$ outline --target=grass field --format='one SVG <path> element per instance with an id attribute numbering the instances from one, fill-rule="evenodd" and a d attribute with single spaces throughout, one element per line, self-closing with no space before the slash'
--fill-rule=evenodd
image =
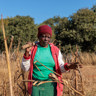
<path id="1" fill-rule="evenodd" d="M 83 85 L 83 89 L 85 96 L 96 96 L 96 54 L 92 53 L 92 54 L 85 53 L 81 53 L 80 56 L 79 60 L 78 58 L 77 60 L 81 62 L 83 66 L 83 67 L 84 68 L 80 69 L 80 74 L 78 71 L 77 73 L 82 76 Z M 30 96 L 27 93 L 27 83 L 22 82 L 23 79 L 27 79 L 28 75 L 28 72 L 22 72 L 20 65 L 22 60 L 23 53 L 19 52 L 21 53 L 16 54 L 18 53 L 11 54 L 10 59 L 11 68 L 12 78 L 12 85 L 14 96 Z M 0 58 L 0 96 L 10 96 L 10 87 L 9 83 L 8 70 L 6 60 L 6 58 L 4 54 L 2 55 L 1 53 Z M 75 79 L 74 71 L 72 70 L 68 71 L 70 72 L 63 73 L 63 78 L 67 80 L 67 81 L 71 83 L 71 84 L 75 89 L 74 77 Z M 65 85 L 64 87 L 64 93 L 63 91 L 64 96 L 79 96 L 81 95 L 76 95 L 73 91 L 69 90 Z M 79 88 L 81 88 L 81 85 L 79 85 L 80 81 L 79 79 L 81 78 L 79 78 L 77 79 L 78 91 L 80 91 Z"/>

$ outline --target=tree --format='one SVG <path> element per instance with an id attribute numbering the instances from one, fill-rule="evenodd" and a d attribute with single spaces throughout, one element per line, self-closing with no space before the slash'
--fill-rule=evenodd
<path id="1" fill-rule="evenodd" d="M 94 12 L 93 11 L 86 8 L 87 9 L 81 9 L 76 12 L 78 13 L 75 13 L 71 16 L 69 18 L 65 18 L 65 17 L 61 19 L 56 29 L 55 28 L 56 38 L 61 44 L 63 49 L 64 46 L 66 50 L 67 49 L 70 50 L 70 46 L 74 46 L 73 47 L 77 45 L 81 48 L 82 51 L 87 51 L 89 52 L 96 51 L 96 16 Z"/>
<path id="2" fill-rule="evenodd" d="M 96 5 L 95 5 L 90 9 L 94 12 L 96 12 Z"/>
<path id="3" fill-rule="evenodd" d="M 61 19 L 58 26 L 57 27 L 55 31 L 56 35 L 56 41 L 57 39 L 59 44 L 60 43 L 62 47 L 61 48 L 62 51 L 65 52 L 70 52 L 70 47 L 71 45 L 75 45 L 76 43 L 76 31 L 72 29 L 71 30 L 71 25 L 68 19 L 68 18 L 65 17 Z"/>
<path id="4" fill-rule="evenodd" d="M 34 22 L 33 18 L 32 18 L 28 16 L 17 16 L 13 18 L 8 18 L 8 24 L 9 25 L 5 26 L 6 36 L 8 37 L 7 42 L 8 40 L 8 46 L 10 43 L 11 35 L 15 37 L 14 38 L 13 46 L 17 46 L 20 39 L 21 43 L 21 45 L 22 45 L 29 41 L 33 42 L 34 41 L 37 39 L 37 27 L 34 23 Z M 3 49 L 3 47 L 2 42 L 1 42 L 0 43 L 1 49 Z M 3 41 L 1 40 L 0 40 L 1 41 Z"/>
<path id="5" fill-rule="evenodd" d="M 77 40 L 82 49 L 82 51 L 96 51 L 94 48 L 95 48 L 96 40 L 96 24 L 95 26 L 96 22 L 95 24 L 96 20 L 96 16 L 93 11 L 92 11 L 88 9 L 81 9 L 76 12 L 78 13 L 76 13 L 72 16 L 70 18 L 72 26 L 73 29 L 76 30 L 77 38 L 78 36 Z"/>

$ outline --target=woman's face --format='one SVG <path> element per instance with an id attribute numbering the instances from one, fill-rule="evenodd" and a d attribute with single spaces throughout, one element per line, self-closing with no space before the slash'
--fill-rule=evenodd
<path id="1" fill-rule="evenodd" d="M 51 37 L 50 34 L 46 33 L 45 34 L 41 34 L 39 37 L 39 41 L 41 46 L 46 48 L 46 46 L 47 48 L 50 41 Z"/>

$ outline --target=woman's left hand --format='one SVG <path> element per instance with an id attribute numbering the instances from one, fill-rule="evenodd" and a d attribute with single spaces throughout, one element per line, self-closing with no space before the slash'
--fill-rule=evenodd
<path id="1" fill-rule="evenodd" d="M 70 63 L 66 65 L 68 69 L 77 69 L 78 67 L 82 68 L 82 65 L 78 62 L 74 62 L 76 63 L 73 62 L 71 63 Z"/>

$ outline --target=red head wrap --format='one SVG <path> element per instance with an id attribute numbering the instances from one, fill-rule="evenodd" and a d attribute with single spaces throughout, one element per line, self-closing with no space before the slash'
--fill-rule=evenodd
<path id="1" fill-rule="evenodd" d="M 51 34 L 49 35 L 52 36 L 52 31 L 51 27 L 50 27 L 47 25 L 41 25 L 38 29 L 38 37 L 42 34 L 47 33 Z"/>

